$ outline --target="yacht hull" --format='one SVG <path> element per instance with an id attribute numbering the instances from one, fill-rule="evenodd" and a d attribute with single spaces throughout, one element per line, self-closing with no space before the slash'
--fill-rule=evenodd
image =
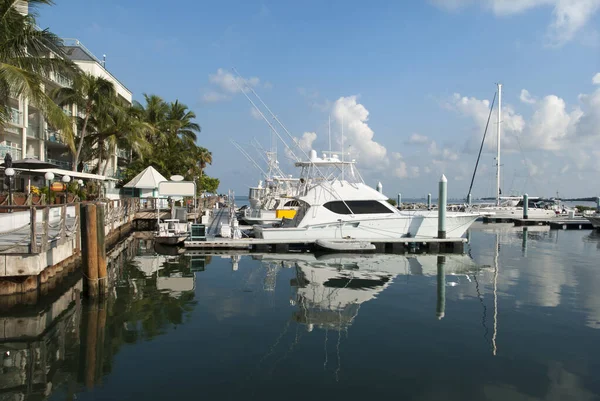
<path id="1" fill-rule="evenodd" d="M 392 239 L 405 237 L 409 235 L 412 223 L 416 221 L 414 217 L 396 217 L 355 221 L 353 220 L 348 220 L 340 222 L 335 221 L 302 227 L 287 227 L 273 228 L 254 226 L 255 238 L 285 240 L 304 240 L 312 242 L 321 239 L 341 239 L 345 238 L 360 239 Z"/>
<path id="2" fill-rule="evenodd" d="M 599 229 L 600 227 L 600 216 L 586 216 L 587 219 L 591 222 L 593 227 L 597 229 Z"/>
<path id="3" fill-rule="evenodd" d="M 463 236 L 471 225 L 480 217 L 480 213 L 447 212 L 446 217 L 446 238 L 459 238 Z M 421 237 L 434 238 L 438 236 L 438 215 L 437 211 L 432 211 L 422 215 L 422 221 L 415 232 L 411 232 L 411 235 L 415 237 Z"/>

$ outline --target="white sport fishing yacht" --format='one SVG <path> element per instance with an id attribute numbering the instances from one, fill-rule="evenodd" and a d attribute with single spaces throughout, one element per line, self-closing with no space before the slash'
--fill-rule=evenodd
<path id="1" fill-rule="evenodd" d="M 273 177 L 268 179 L 264 188 L 261 180 L 257 187 L 251 187 L 249 190 L 249 207 L 243 211 L 242 219 L 251 225 L 257 224 L 261 225 L 281 222 L 283 218 L 293 218 L 298 208 L 298 202 L 293 197 L 297 195 L 297 191 L 299 179 L 290 177 Z"/>
<path id="2" fill-rule="evenodd" d="M 312 150 L 308 161 L 295 163 L 302 169 L 297 199 L 299 209 L 293 219 L 284 219 L 280 225 L 262 226 L 253 226 L 256 238 L 300 240 L 314 241 L 320 239 L 343 239 L 376 240 L 415 237 L 431 238 L 438 236 L 438 216 L 436 211 L 400 211 L 388 203 L 388 197 L 365 184 L 355 166 L 355 160 L 345 161 L 335 152 L 329 152 L 321 158 Z M 448 238 L 460 238 L 480 215 L 479 213 L 446 212 L 446 234 Z"/>

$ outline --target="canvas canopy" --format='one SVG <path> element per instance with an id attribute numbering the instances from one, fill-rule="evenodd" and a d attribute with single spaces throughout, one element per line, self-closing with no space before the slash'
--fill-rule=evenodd
<path id="1" fill-rule="evenodd" d="M 125 188 L 148 189 L 154 189 L 158 188 L 158 184 L 163 181 L 167 181 L 167 179 L 159 173 L 156 169 L 151 166 L 149 166 L 130 181 L 123 186 Z"/>

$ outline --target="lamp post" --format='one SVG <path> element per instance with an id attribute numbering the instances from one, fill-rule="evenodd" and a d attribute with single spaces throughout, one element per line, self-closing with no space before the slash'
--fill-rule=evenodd
<path id="1" fill-rule="evenodd" d="M 50 203 L 51 196 L 51 183 L 55 176 L 54 177 L 54 173 L 50 172 L 46 172 L 44 176 L 47 181 L 48 187 L 48 198 L 46 201 L 47 204 Z"/>
<path id="2" fill-rule="evenodd" d="M 14 176 L 15 172 L 14 168 L 9 167 L 5 169 L 5 174 L 8 178 L 8 182 L 9 182 L 8 186 L 9 192 L 8 204 L 12 206 L 12 177 Z M 12 212 L 12 209 L 9 209 L 9 212 Z"/>
<path id="3" fill-rule="evenodd" d="M 71 180 L 71 177 L 67 175 L 66 175 L 62 177 L 62 181 L 65 185 L 65 204 L 69 203 L 68 202 L 68 184 Z"/>
<path id="4" fill-rule="evenodd" d="M 82 179 L 80 179 L 77 181 L 79 188 L 79 199 L 81 202 L 82 198 L 82 192 L 84 185 L 84 183 Z"/>

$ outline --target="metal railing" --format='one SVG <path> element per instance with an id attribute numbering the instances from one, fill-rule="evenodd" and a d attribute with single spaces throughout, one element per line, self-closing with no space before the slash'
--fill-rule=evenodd
<path id="1" fill-rule="evenodd" d="M 34 138 L 40 138 L 40 135 L 39 130 L 40 132 L 39 126 L 28 126 L 26 130 L 27 137 Z"/>
<path id="2" fill-rule="evenodd" d="M 128 159 L 129 159 L 129 151 L 125 149 L 118 149 L 117 151 L 117 155 L 119 158 Z"/>
<path id="3" fill-rule="evenodd" d="M 64 87 L 68 87 L 72 86 L 72 80 L 58 73 L 53 73 L 55 74 L 51 74 L 51 80 L 59 85 Z"/>
<path id="4" fill-rule="evenodd" d="M 65 144 L 65 141 L 61 134 L 56 131 L 57 130 L 50 129 L 46 129 L 46 140 L 50 142 L 56 143 Z"/>
<path id="5" fill-rule="evenodd" d="M 71 169 L 72 167 L 72 163 L 67 161 L 58 160 L 58 159 L 47 158 L 47 162 L 54 164 L 58 166 L 63 169 Z"/>
<path id="6" fill-rule="evenodd" d="M 22 125 L 22 114 L 18 109 L 10 108 L 9 109 L 9 113 L 10 115 L 9 122 L 16 125 Z"/>
<path id="7" fill-rule="evenodd" d="M 0 145 L 0 158 L 3 159 L 8 152 L 10 154 L 13 160 L 18 160 L 22 158 L 22 153 L 21 149 L 16 148 L 4 145 Z"/>

